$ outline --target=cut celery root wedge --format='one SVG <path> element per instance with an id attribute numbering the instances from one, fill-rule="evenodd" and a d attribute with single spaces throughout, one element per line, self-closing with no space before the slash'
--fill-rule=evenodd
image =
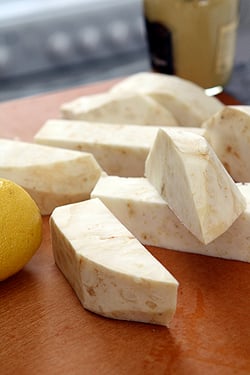
<path id="1" fill-rule="evenodd" d="M 99 179 L 91 194 L 92 198 L 99 198 L 128 229 L 137 239 L 145 245 L 150 245 L 173 250 L 182 251 L 227 259 L 250 262 L 250 238 L 249 234 L 250 222 L 250 184 L 236 184 L 247 202 L 247 206 L 244 211 L 226 232 L 207 245 L 203 244 L 195 237 L 190 232 L 179 220 L 169 207 L 167 203 L 150 183 L 146 178 L 124 178 L 113 176 L 107 176 Z"/>
<path id="2" fill-rule="evenodd" d="M 36 143 L 44 144 L 83 151 L 93 153 L 96 159 L 105 171 L 110 175 L 137 177 L 144 175 L 144 166 L 147 155 L 154 142 L 158 128 L 154 126 L 144 126 L 110 124 L 68 120 L 64 119 L 49 119 L 36 134 L 34 139 Z M 246 182 L 250 181 L 250 143 L 249 128 L 250 106 L 236 106 L 232 107 L 226 107 L 220 112 L 203 124 L 203 127 L 178 127 L 179 130 L 190 131 L 205 137 L 214 150 L 216 154 L 234 180 L 241 182 Z M 176 127 L 162 127 L 167 131 Z"/>
<path id="3" fill-rule="evenodd" d="M 113 86 L 111 92 L 117 95 L 122 92 L 129 92 L 145 94 L 151 97 L 170 111 L 177 121 L 180 126 L 190 126 L 192 127 L 199 126 L 217 112 L 222 109 L 224 105 L 216 98 L 207 96 L 204 91 L 204 89 L 191 82 L 178 77 L 164 74 L 147 72 L 142 72 L 129 76 Z"/>
<path id="4" fill-rule="evenodd" d="M 180 220 L 190 231 L 195 236 L 202 242 L 206 244 L 212 241 L 226 231 L 244 210 L 246 206 L 245 200 L 234 182 L 221 163 L 213 150 L 204 137 L 198 135 L 191 132 L 180 132 L 176 129 L 166 132 L 162 129 L 159 129 L 156 139 L 146 161 L 145 168 L 145 175 L 154 186 L 163 198 L 167 201 L 169 206 Z"/>
<path id="5" fill-rule="evenodd" d="M 0 176 L 4 178 L 12 180 L 23 187 L 32 197 L 36 202 L 41 211 L 42 215 L 50 214 L 55 207 L 65 204 L 80 201 L 89 198 L 91 192 L 102 172 L 102 170 L 94 158 L 91 154 L 34 144 L 25 142 L 0 139 Z"/>
<path id="6" fill-rule="evenodd" d="M 61 106 L 61 112 L 64 118 L 69 119 L 81 120 L 97 122 L 126 124 L 151 125 L 177 126 L 178 123 L 172 113 L 152 98 L 145 95 L 134 93 L 122 93 L 113 94 L 109 91 L 104 93 L 91 95 L 78 98 Z"/>
<path id="7" fill-rule="evenodd" d="M 144 175 L 145 161 L 151 147 L 155 139 L 158 128 L 154 126 L 143 126 L 94 123 L 61 119 L 52 119 L 47 121 L 35 135 L 34 140 L 36 143 L 88 152 L 92 153 L 97 161 L 107 174 L 128 177 L 136 177 Z M 200 128 L 188 128 L 189 130 L 203 135 L 204 129 Z"/>
<path id="8" fill-rule="evenodd" d="M 56 263 L 74 290 L 83 306 L 91 311 L 109 318 L 138 321 L 163 325 L 168 325 L 173 317 L 176 307 L 178 283 L 175 279 L 112 214 L 99 199 L 92 199 L 87 201 L 57 208 L 53 211 L 50 221 L 53 252 Z"/>
<path id="9" fill-rule="evenodd" d="M 203 126 L 205 131 L 204 135 L 229 173 L 235 181 L 244 182 L 250 182 L 250 106 L 229 106 L 224 108 L 204 123 Z"/>

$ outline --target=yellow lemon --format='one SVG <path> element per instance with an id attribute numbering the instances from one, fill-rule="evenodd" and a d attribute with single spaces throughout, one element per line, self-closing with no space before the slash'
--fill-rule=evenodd
<path id="1" fill-rule="evenodd" d="M 0 281 L 5 279 L 22 269 L 27 262 L 28 262 L 39 247 L 42 239 L 42 219 L 39 209 L 36 204 L 27 192 L 18 185 L 11 181 L 0 178 Z"/>

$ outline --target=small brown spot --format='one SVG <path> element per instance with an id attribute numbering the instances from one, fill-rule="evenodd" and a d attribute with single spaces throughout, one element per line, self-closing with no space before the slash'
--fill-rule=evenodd
<path id="1" fill-rule="evenodd" d="M 79 143 L 76 147 L 77 150 L 82 151 L 83 149 L 82 145 L 80 144 Z"/>
<path id="2" fill-rule="evenodd" d="M 151 301 L 146 301 L 146 305 L 151 309 L 155 309 L 157 306 L 157 304 Z"/>
<path id="3" fill-rule="evenodd" d="M 94 291 L 93 287 L 86 287 L 87 293 L 91 296 L 96 296 L 95 289 Z"/>
<path id="4" fill-rule="evenodd" d="M 133 216 L 135 213 L 134 209 L 133 208 L 131 203 L 127 203 L 127 207 L 129 216 Z"/>
<path id="5" fill-rule="evenodd" d="M 165 194 L 165 190 L 166 188 L 165 183 L 163 183 L 161 189 L 161 196 L 164 192 Z"/>
<path id="6" fill-rule="evenodd" d="M 228 163 L 227 162 L 223 162 L 223 164 L 225 168 L 230 175 L 231 171 L 230 173 L 230 167 Z"/>
<path id="7" fill-rule="evenodd" d="M 229 144 L 226 148 L 226 152 L 233 155 L 237 158 L 239 159 L 240 157 L 238 153 L 236 152 L 238 151 L 233 150 L 233 149 Z"/>

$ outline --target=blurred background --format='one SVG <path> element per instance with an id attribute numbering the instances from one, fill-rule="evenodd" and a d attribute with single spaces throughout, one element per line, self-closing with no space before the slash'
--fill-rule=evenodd
<path id="1" fill-rule="evenodd" d="M 145 35 L 142 5 L 142 0 L 45 0 L 38 2 L 31 0 L 0 0 L 0 101 L 4 101 L 27 96 L 43 93 L 125 76 L 138 72 L 150 70 L 149 60 Z M 240 19 L 237 38 L 235 62 L 233 73 L 230 81 L 224 90 L 233 95 L 243 103 L 250 105 L 250 0 L 241 0 Z"/>

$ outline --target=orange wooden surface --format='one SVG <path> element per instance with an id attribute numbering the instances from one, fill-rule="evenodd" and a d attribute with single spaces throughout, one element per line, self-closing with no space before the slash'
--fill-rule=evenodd
<path id="1" fill-rule="evenodd" d="M 132 322 L 116 321 L 100 317 L 83 309 L 74 293 L 53 262 L 47 216 L 44 220 L 43 242 L 40 249 L 22 271 L 0 284 L 0 374 L 47 374 L 128 375 L 148 374 L 223 375 L 250 375 L 250 265 L 245 263 L 218 259 L 155 248 L 148 249 L 167 267 L 180 282 L 177 311 L 169 329 L 162 327 Z M 19 138 L 23 140 L 32 140 L 32 136 L 48 118 L 59 117 L 59 105 L 80 95 L 103 91 L 109 87 L 111 83 L 104 83 L 88 87 L 82 87 L 61 92 L 0 104 L 0 137 Z M 229 105 L 238 102 L 223 93 L 220 98 Z"/>

